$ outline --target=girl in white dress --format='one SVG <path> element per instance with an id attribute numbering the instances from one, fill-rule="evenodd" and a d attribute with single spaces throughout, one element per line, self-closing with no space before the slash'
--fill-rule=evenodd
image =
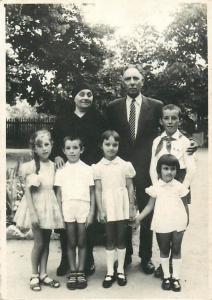
<path id="1" fill-rule="evenodd" d="M 117 249 L 118 260 L 117 279 L 118 284 L 122 286 L 126 285 L 127 281 L 126 274 L 124 274 L 124 262 L 126 250 L 126 232 L 129 219 L 133 219 L 135 213 L 134 204 L 134 191 L 132 179 L 135 175 L 135 171 L 131 163 L 123 160 L 119 157 L 117 155 L 119 147 L 119 140 L 120 138 L 117 132 L 110 130 L 103 132 L 101 143 L 101 146 L 104 157 L 95 165 L 93 165 L 94 173 L 96 199 L 97 203 L 99 218 L 100 222 L 105 224 L 106 234 L 106 248 L 107 270 L 107 274 L 103 282 L 103 287 L 106 288 L 110 287 L 115 280 L 114 271 L 114 261 L 116 249 Z"/>
<path id="2" fill-rule="evenodd" d="M 34 243 L 31 255 L 32 273 L 30 280 L 30 288 L 34 291 L 41 291 L 41 284 L 56 288 L 60 286 L 59 282 L 51 278 L 47 274 L 47 263 L 49 251 L 49 244 L 52 229 L 60 228 L 64 228 L 64 224 L 60 205 L 57 200 L 53 188 L 55 171 L 55 167 L 53 162 L 48 159 L 52 148 L 52 142 L 50 132 L 46 130 L 40 130 L 35 132 L 30 139 L 30 143 L 32 150 L 33 160 L 22 165 L 20 172 L 21 177 L 25 180 L 25 194 L 20 204 L 14 219 L 18 227 L 25 228 L 32 228 L 34 239 Z"/>
<path id="3" fill-rule="evenodd" d="M 173 155 L 169 154 L 165 154 L 160 157 L 157 163 L 157 171 L 159 178 L 159 180 L 145 190 L 150 197 L 149 202 L 141 213 L 135 218 L 136 226 L 138 226 L 143 219 L 154 209 L 153 219 L 152 220 L 151 229 L 155 231 L 160 251 L 160 255 L 161 263 L 164 274 L 164 278 L 162 282 L 162 288 L 166 290 L 181 291 L 181 286 L 179 280 L 179 274 L 181 262 L 181 246 L 184 233 L 189 222 L 189 214 L 187 200 L 186 196 L 189 192 L 188 188 L 178 181 L 174 179 L 179 171 L 180 167 L 178 159 Z M 173 259 L 173 273 L 171 278 L 169 270 L 169 259 L 170 251 L 172 251 Z"/>

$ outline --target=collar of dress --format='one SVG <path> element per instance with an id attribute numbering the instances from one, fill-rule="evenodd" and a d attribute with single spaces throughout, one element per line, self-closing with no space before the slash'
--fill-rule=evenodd
<path id="1" fill-rule="evenodd" d="M 109 160 L 104 157 L 102 159 L 102 163 L 106 165 L 113 164 L 115 165 L 119 163 L 120 159 L 118 156 L 116 157 L 112 160 Z"/>
<path id="2" fill-rule="evenodd" d="M 164 185 L 174 186 L 176 181 L 177 180 L 173 179 L 167 183 L 161 179 L 159 179 L 158 182 L 159 186 L 166 186 Z"/>

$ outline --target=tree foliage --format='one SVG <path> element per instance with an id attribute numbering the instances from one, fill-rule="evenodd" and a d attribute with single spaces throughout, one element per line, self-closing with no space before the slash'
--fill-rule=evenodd
<path id="1" fill-rule="evenodd" d="M 84 23 L 79 10 L 74 4 L 64 8 L 62 5 L 38 4 L 27 4 L 23 5 L 6 5 L 7 41 L 8 48 L 7 55 L 7 101 L 11 104 L 18 95 L 27 100 L 32 104 L 37 103 L 42 104 L 43 109 L 51 108 L 52 100 L 62 95 L 67 98 L 78 81 L 85 80 L 94 82 L 96 78 L 96 74 L 103 63 L 105 52 L 104 44 L 101 39 L 103 35 L 95 29 L 92 29 Z"/>

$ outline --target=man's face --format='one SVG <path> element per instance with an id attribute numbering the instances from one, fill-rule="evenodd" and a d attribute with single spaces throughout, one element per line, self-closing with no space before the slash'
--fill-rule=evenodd
<path id="1" fill-rule="evenodd" d="M 130 68 L 126 70 L 123 75 L 123 86 L 125 90 L 130 97 L 137 97 L 140 93 L 143 86 L 143 77 L 139 71 L 135 68 Z"/>

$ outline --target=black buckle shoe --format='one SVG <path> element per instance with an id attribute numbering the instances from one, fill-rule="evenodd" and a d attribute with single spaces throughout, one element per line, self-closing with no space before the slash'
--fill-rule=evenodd
<path id="1" fill-rule="evenodd" d="M 125 274 L 121 273 L 117 273 L 117 281 L 118 285 L 123 286 L 125 286 L 127 283 L 127 278 Z"/>
<path id="2" fill-rule="evenodd" d="M 171 286 L 171 283 L 170 278 L 164 278 L 162 282 L 161 286 L 163 290 L 170 290 Z"/>
<path id="3" fill-rule="evenodd" d="M 172 291 L 179 292 L 181 291 L 181 285 L 179 279 L 173 278 L 171 280 L 171 287 Z"/>
<path id="4" fill-rule="evenodd" d="M 104 288 L 108 288 L 112 286 L 112 285 L 115 280 L 115 276 L 113 275 L 106 275 L 104 280 L 102 284 Z"/>
<path id="5" fill-rule="evenodd" d="M 95 273 L 95 265 L 93 262 L 92 264 L 86 265 L 85 268 L 85 274 L 86 276 L 90 276 Z"/>
<path id="6" fill-rule="evenodd" d="M 147 261 L 141 262 L 141 266 L 145 274 L 153 274 L 153 273 L 155 269 L 155 267 L 151 260 Z"/>

